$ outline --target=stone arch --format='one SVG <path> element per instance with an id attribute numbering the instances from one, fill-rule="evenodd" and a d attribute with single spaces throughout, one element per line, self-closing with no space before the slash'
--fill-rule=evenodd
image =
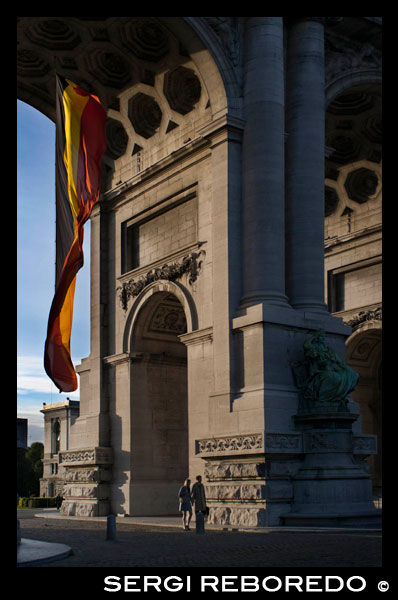
<path id="1" fill-rule="evenodd" d="M 369 70 L 362 69 L 364 70 L 359 70 L 347 72 L 338 77 L 335 78 L 327 83 L 325 89 L 325 106 L 327 107 L 340 95 L 350 89 L 364 84 L 369 85 L 382 85 L 382 75 L 380 71 L 375 69 Z"/>
<path id="2" fill-rule="evenodd" d="M 380 497 L 382 488 L 382 399 L 381 380 L 382 358 L 382 325 L 380 320 L 371 320 L 361 323 L 347 340 L 346 345 L 346 361 L 349 366 L 359 373 L 360 378 L 357 386 L 352 395 L 353 400 L 357 402 L 360 410 L 362 430 L 365 434 L 377 434 L 377 454 L 368 458 L 374 493 L 376 497 Z"/>
<path id="3" fill-rule="evenodd" d="M 219 38 L 203 17 L 18 17 L 17 88 L 18 98 L 35 107 L 51 119 L 55 119 L 55 87 L 54 78 L 56 70 L 72 80 L 77 79 L 81 86 L 97 94 L 105 107 L 117 110 L 119 94 L 140 81 L 149 89 L 154 86 L 154 76 L 176 66 L 169 56 L 178 56 L 180 65 L 192 60 L 203 79 L 214 83 L 209 88 L 209 106 L 217 113 L 227 107 L 226 95 L 222 93 L 225 84 L 230 95 L 237 95 L 233 71 Z"/>
<path id="4" fill-rule="evenodd" d="M 123 337 L 123 352 L 129 352 L 130 350 L 137 319 L 141 310 L 145 305 L 152 298 L 154 294 L 163 293 L 173 294 L 180 302 L 185 314 L 187 333 L 194 331 L 198 328 L 198 317 L 194 301 L 190 293 L 183 285 L 178 282 L 174 282 L 163 280 L 159 280 L 148 285 L 137 297 L 132 305 L 126 320 Z"/>
<path id="5" fill-rule="evenodd" d="M 128 513 L 132 515 L 159 514 L 175 514 L 177 510 L 177 491 L 188 474 L 189 463 L 188 440 L 188 404 L 187 349 L 178 336 L 187 332 L 187 323 L 183 306 L 179 298 L 167 286 L 159 284 L 138 303 L 130 343 L 131 350 L 130 401 L 131 421 L 130 488 Z"/>

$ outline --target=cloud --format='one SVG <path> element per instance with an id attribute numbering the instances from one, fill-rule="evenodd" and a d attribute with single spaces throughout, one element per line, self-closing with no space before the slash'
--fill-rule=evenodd
<path id="1" fill-rule="evenodd" d="M 44 369 L 42 356 L 25 356 L 17 356 L 17 391 L 20 396 L 25 396 L 38 393 L 41 394 L 53 394 L 58 395 L 58 390 L 56 387 L 47 375 Z M 77 391 L 68 393 L 68 397 L 75 398 L 79 398 L 79 390 L 75 390 Z"/>

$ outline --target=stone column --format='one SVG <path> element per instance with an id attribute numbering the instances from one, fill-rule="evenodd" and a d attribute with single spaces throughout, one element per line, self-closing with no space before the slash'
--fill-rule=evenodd
<path id="1" fill-rule="evenodd" d="M 245 126 L 243 140 L 243 293 L 241 307 L 262 303 L 286 305 L 284 267 L 284 192 L 284 58 L 282 17 L 247 17 L 245 30 L 244 99 Z"/>
<path id="2" fill-rule="evenodd" d="M 324 32 L 323 17 L 297 17 L 289 24 L 287 56 L 286 103 L 287 154 L 286 167 L 287 176 L 286 187 L 286 289 L 290 304 L 297 309 L 308 311 L 327 312 L 324 300 L 324 178 L 325 124 L 324 51 Z"/>

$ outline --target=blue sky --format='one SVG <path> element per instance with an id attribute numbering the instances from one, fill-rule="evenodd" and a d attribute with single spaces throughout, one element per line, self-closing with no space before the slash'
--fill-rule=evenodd
<path id="1" fill-rule="evenodd" d="M 46 117 L 25 103 L 18 101 L 17 106 L 17 355 L 17 417 L 28 418 L 28 445 L 36 441 L 44 442 L 44 418 L 40 410 L 44 401 L 48 404 L 62 401 L 68 397 L 79 400 L 79 389 L 72 393 L 60 393 L 44 371 L 43 357 L 49 311 L 54 293 L 55 271 L 55 124 Z M 90 223 L 85 224 L 84 247 L 85 264 L 77 276 L 71 344 L 72 360 L 76 366 L 90 351 L 89 329 L 90 263 Z"/>

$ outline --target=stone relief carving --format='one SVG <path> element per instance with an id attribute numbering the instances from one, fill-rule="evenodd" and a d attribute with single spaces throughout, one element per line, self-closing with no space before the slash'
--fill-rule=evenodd
<path id="1" fill-rule="evenodd" d="M 295 450 L 299 451 L 301 447 L 301 435 L 293 434 L 278 434 L 266 433 L 266 450 L 276 450 Z"/>
<path id="2" fill-rule="evenodd" d="M 360 311 L 356 316 L 349 320 L 344 322 L 348 325 L 352 327 L 353 331 L 361 325 L 367 321 L 376 320 L 382 320 L 382 307 L 379 307 L 373 310 L 364 311 Z"/>
<path id="3" fill-rule="evenodd" d="M 62 456 L 62 463 L 93 462 L 95 458 L 95 450 L 90 450 L 86 451 L 82 450 L 83 451 L 73 451 L 62 453 L 61 458 Z"/>
<path id="4" fill-rule="evenodd" d="M 242 453 L 248 450 L 263 450 L 264 444 L 264 437 L 262 433 L 257 434 L 239 435 L 235 436 L 196 440 L 196 454 L 207 453 L 212 453 L 216 454 L 221 453 Z"/>
<path id="5" fill-rule="evenodd" d="M 377 440 L 376 436 L 364 437 L 366 436 L 353 436 L 353 452 L 359 454 L 363 453 L 376 454 L 377 452 Z"/>
<path id="6" fill-rule="evenodd" d="M 182 334 L 186 332 L 186 320 L 183 308 L 179 306 L 171 306 L 168 304 L 162 303 L 157 308 L 151 320 L 148 330 L 151 332 L 173 333 Z"/>
<path id="7" fill-rule="evenodd" d="M 361 69 L 377 69 L 381 68 L 381 55 L 370 42 L 362 44 L 328 32 L 325 36 L 325 51 L 326 81 L 327 83 L 345 71 Z"/>
<path id="8" fill-rule="evenodd" d="M 155 281 L 162 280 L 175 281 L 181 278 L 184 274 L 188 274 L 188 281 L 191 286 L 197 279 L 201 269 L 202 261 L 197 259 L 206 254 L 202 249 L 198 252 L 189 254 L 182 259 L 181 263 L 175 262 L 171 264 L 165 264 L 161 267 L 157 267 L 147 272 L 144 276 L 137 280 L 133 279 L 123 283 L 116 291 L 121 290 L 119 297 L 124 310 L 127 310 L 129 299 L 138 295 L 146 286 Z"/>

